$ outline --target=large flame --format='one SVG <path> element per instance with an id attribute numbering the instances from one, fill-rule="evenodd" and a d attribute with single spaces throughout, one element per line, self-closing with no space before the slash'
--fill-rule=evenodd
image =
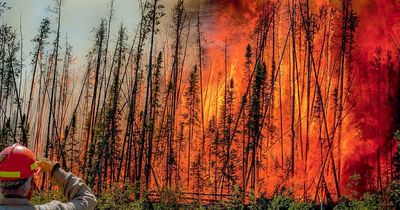
<path id="1" fill-rule="evenodd" d="M 351 64 L 346 64 L 346 76 L 345 87 L 352 86 L 342 113 L 345 117 L 341 125 L 340 137 L 336 134 L 332 140 L 333 144 L 332 153 L 335 159 L 341 192 L 348 193 L 355 189 L 361 192 L 380 188 L 391 180 L 392 174 L 390 159 L 394 146 L 393 133 L 397 126 L 393 115 L 393 105 L 388 105 L 390 96 L 398 87 L 398 82 L 388 86 L 389 77 L 397 78 L 397 72 L 388 72 L 387 55 L 390 50 L 395 64 L 396 24 L 400 16 L 398 2 L 389 0 L 385 1 L 373 0 L 353 0 L 352 7 L 359 19 L 358 26 L 355 33 Z M 241 107 L 239 102 L 248 85 L 244 68 L 244 57 L 247 44 L 255 46 L 253 33 L 264 6 L 279 5 L 275 17 L 276 63 L 282 54 L 287 34 L 290 29 L 290 17 L 287 10 L 295 2 L 298 8 L 299 1 L 287 1 L 214 0 L 203 3 L 202 8 L 205 18 L 203 30 L 205 30 L 207 55 L 207 69 L 202 77 L 209 78 L 207 86 L 208 93 L 205 97 L 206 120 L 216 113 L 223 100 L 224 77 L 235 79 L 236 111 Z M 315 117 L 310 124 L 310 139 L 308 160 L 304 157 L 306 121 L 304 117 L 307 111 L 304 88 L 296 91 L 295 124 L 296 158 L 295 176 L 287 176 L 282 168 L 285 163 L 280 162 L 281 150 L 279 145 L 280 137 L 264 131 L 264 140 L 262 141 L 261 168 L 258 172 L 258 184 L 257 193 L 272 194 L 277 186 L 289 185 L 295 190 L 295 194 L 300 198 L 304 196 L 313 196 L 316 190 L 316 184 L 321 173 L 321 166 L 328 148 L 326 139 L 320 139 L 319 132 L 321 128 L 319 122 Z M 315 57 L 319 56 L 324 36 L 328 39 L 325 44 L 329 45 L 328 50 L 324 49 L 328 57 L 321 61 L 322 70 L 319 82 L 323 91 L 328 121 L 330 130 L 334 119 L 333 108 L 334 87 L 337 79 L 337 65 L 334 60 L 340 44 L 340 16 L 342 1 L 309 1 L 311 13 L 319 16 L 322 8 L 326 9 L 327 21 L 331 21 L 324 34 L 321 28 L 314 37 Z M 282 83 L 283 125 L 280 129 L 279 95 L 278 88 L 274 94 L 275 100 L 272 122 L 279 133 L 281 128 L 283 134 L 284 158 L 287 162 L 290 156 L 291 82 L 291 69 L 293 64 L 290 55 L 293 49 L 287 48 L 280 66 Z M 323 179 L 326 194 L 336 194 L 331 162 L 327 161 Z M 297 53 L 299 65 L 305 65 L 300 58 L 304 59 L 305 34 L 304 30 L 297 40 L 303 44 L 297 44 Z M 371 60 L 380 52 L 382 56 L 381 72 L 374 72 L 371 66 Z M 270 67 L 272 42 L 268 41 L 264 57 Z M 300 85 L 304 85 L 305 67 L 299 66 Z M 359 183 L 349 190 L 350 177 Z M 312 94 L 316 90 L 316 81 L 312 80 Z M 356 173 L 362 175 L 359 180 L 355 178 Z M 225 74 L 225 61 L 228 67 Z"/>

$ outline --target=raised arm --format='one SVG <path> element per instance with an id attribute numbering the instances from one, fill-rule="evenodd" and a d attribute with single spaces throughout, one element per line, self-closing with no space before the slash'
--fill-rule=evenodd
<path id="1" fill-rule="evenodd" d="M 39 163 L 39 167 L 45 172 L 51 172 L 51 176 L 58 186 L 62 187 L 64 195 L 68 201 L 67 203 L 63 203 L 59 201 L 54 201 L 47 204 L 37 206 L 37 208 L 42 209 L 49 209 L 72 210 L 91 210 L 95 208 L 96 204 L 96 199 L 93 193 L 88 187 L 82 180 L 71 173 L 69 173 L 60 168 L 58 163 L 53 162 L 46 159 L 40 158 Z"/>

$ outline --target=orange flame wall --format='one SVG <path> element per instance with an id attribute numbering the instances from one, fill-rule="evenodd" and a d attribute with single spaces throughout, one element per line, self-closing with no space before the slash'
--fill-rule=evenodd
<path id="1" fill-rule="evenodd" d="M 351 63 L 347 62 L 350 55 L 346 55 L 346 69 L 348 78 L 344 85 L 351 88 L 343 113 L 344 117 L 342 124 L 341 139 L 339 143 L 337 135 L 333 140 L 333 148 L 341 191 L 348 194 L 352 189 L 348 189 L 349 177 L 355 174 L 360 174 L 361 178 L 351 177 L 359 183 L 354 184 L 353 189 L 363 192 L 380 188 L 392 179 L 393 171 L 391 159 L 395 145 L 392 133 L 399 128 L 399 117 L 395 107 L 398 103 L 398 86 L 399 80 L 397 50 L 397 23 L 400 17 L 398 1 L 390 0 L 353 0 L 351 4 L 359 19 L 351 55 Z M 275 103 L 273 110 L 274 116 L 272 120 L 276 130 L 282 129 L 284 134 L 284 157 L 288 160 L 290 147 L 290 122 L 291 70 L 294 61 L 290 59 L 292 49 L 289 47 L 283 52 L 286 36 L 290 27 L 288 11 L 288 5 L 294 2 L 298 5 L 301 1 L 277 1 L 273 2 L 246 0 L 209 0 L 202 6 L 203 16 L 203 28 L 207 42 L 205 47 L 207 52 L 205 69 L 203 77 L 207 78 L 209 90 L 205 99 L 206 120 L 210 119 L 222 102 L 223 82 L 225 67 L 225 46 L 227 54 L 227 77 L 235 80 L 236 105 L 239 109 L 239 101 L 247 86 L 244 64 L 244 57 L 247 44 L 255 45 L 255 37 L 250 35 L 254 30 L 263 4 L 279 4 L 279 10 L 275 16 L 276 44 L 272 46 L 271 35 L 267 39 L 267 49 L 264 56 L 268 66 L 271 66 L 271 48 L 276 47 L 276 62 L 283 55 L 281 67 L 283 126 L 279 126 L 279 116 L 278 92 L 274 93 Z M 285 163 L 279 161 L 281 153 L 279 146 L 274 146 L 280 139 L 265 132 L 260 159 L 262 166 L 258 174 L 258 192 L 270 194 L 281 182 L 291 186 L 299 197 L 304 196 L 305 187 L 315 188 L 315 178 L 320 174 L 322 154 L 327 151 L 327 143 L 319 137 L 319 121 L 314 119 L 310 124 L 310 153 L 307 161 L 301 154 L 305 146 L 305 124 L 300 115 L 306 113 L 304 88 L 300 87 L 296 90 L 296 173 L 294 177 L 287 177 L 281 169 Z M 320 64 L 326 72 L 319 81 L 322 88 L 325 92 L 327 118 L 333 122 L 333 96 L 337 78 L 338 65 L 335 61 L 340 43 L 341 6 L 342 2 L 337 0 L 315 1 L 310 0 L 309 4 L 311 13 L 318 15 L 322 8 L 327 8 L 327 12 L 332 18 L 325 35 L 329 46 Z M 332 166 L 328 163 L 324 177 L 329 192 L 335 194 L 333 177 L 331 172 Z M 306 44 L 305 33 L 300 33 L 297 39 L 303 43 L 298 45 L 297 56 L 304 59 L 304 49 Z M 321 30 L 315 34 L 315 53 L 318 57 L 324 35 Z M 299 83 L 303 82 L 303 61 L 299 61 L 300 74 Z M 379 67 L 374 66 L 374 60 L 381 60 Z M 388 62 L 388 51 L 391 51 L 392 60 Z M 312 81 L 312 93 L 315 89 L 316 81 Z M 311 189 L 308 194 L 316 191 Z"/>

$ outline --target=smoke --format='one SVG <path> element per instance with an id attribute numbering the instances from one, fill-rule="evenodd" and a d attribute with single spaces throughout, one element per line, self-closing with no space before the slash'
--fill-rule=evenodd
<path id="1" fill-rule="evenodd" d="M 370 0 L 368 1 L 354 1 L 353 6 L 355 11 L 359 17 L 360 21 L 358 27 L 359 31 L 357 39 L 358 43 L 363 43 L 363 46 L 359 46 L 364 50 L 372 51 L 377 47 L 388 48 L 392 47 L 390 38 L 395 34 L 392 34 L 396 32 L 395 27 L 399 21 L 400 15 L 399 2 L 394 0 Z"/>
<path id="2" fill-rule="evenodd" d="M 201 5 L 206 6 L 204 5 L 211 6 L 216 6 L 216 5 L 220 6 L 224 6 L 231 5 L 238 8 L 245 5 L 243 3 L 247 1 L 239 0 L 188 0 L 187 2 L 186 0 L 187 5 L 193 6 L 197 6 Z"/>
<path id="3" fill-rule="evenodd" d="M 359 19 L 358 25 L 355 38 L 355 47 L 353 53 L 353 62 L 354 72 L 356 76 L 354 86 L 359 87 L 355 92 L 357 104 L 354 109 L 353 114 L 354 116 L 352 125 L 361 131 L 356 137 L 360 139 L 358 144 L 354 145 L 351 150 L 352 156 L 344 162 L 342 186 L 349 181 L 349 177 L 355 174 L 360 174 L 361 178 L 358 191 L 363 192 L 368 191 L 366 186 L 371 185 L 371 178 L 380 179 L 381 174 L 389 173 L 386 158 L 383 154 L 391 153 L 395 145 L 393 139 L 393 133 L 397 126 L 394 122 L 399 121 L 394 118 L 393 107 L 387 105 L 391 103 L 379 93 L 383 90 L 384 84 L 388 84 L 389 77 L 397 78 L 395 71 L 390 76 L 387 67 L 387 56 L 390 51 L 394 60 L 396 56 L 396 37 L 398 37 L 398 23 L 400 16 L 399 2 L 392 0 L 370 0 L 366 1 L 356 0 L 352 0 L 353 8 Z M 381 72 L 377 72 L 371 66 L 371 62 L 380 51 L 382 61 Z M 399 87 L 397 85 L 390 88 L 389 92 Z M 382 182 L 389 181 L 384 179 Z"/>
<path id="4" fill-rule="evenodd" d="M 204 5 L 205 5 L 206 1 L 209 1 L 207 0 L 189 0 L 185 1 L 186 6 L 190 9 L 197 9 Z"/>
<path id="5" fill-rule="evenodd" d="M 245 9 L 249 6 L 248 3 L 250 1 L 236 0 L 205 0 L 206 5 L 210 5 L 220 7 L 231 7 L 238 11 Z"/>
<path id="6" fill-rule="evenodd" d="M 229 20 L 241 18 L 244 15 L 254 14 L 255 13 L 254 9 L 256 8 L 255 5 L 256 5 L 258 1 L 257 0 L 253 1 L 243 0 L 189 0 L 185 2 L 188 8 L 197 9 L 201 8 L 203 12 L 216 15 L 229 14 L 231 19 Z"/>

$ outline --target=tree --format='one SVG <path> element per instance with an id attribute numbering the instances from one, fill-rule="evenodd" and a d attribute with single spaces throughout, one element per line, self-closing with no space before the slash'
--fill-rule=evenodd
<path id="1" fill-rule="evenodd" d="M 96 42 L 93 51 L 92 55 L 96 55 L 93 53 L 97 53 L 97 56 L 95 64 L 95 68 L 93 93 L 92 98 L 88 119 L 87 133 L 85 146 L 84 149 L 84 160 L 82 168 L 90 183 L 93 185 L 94 180 L 94 171 L 92 171 L 92 166 L 96 143 L 96 139 L 94 138 L 96 121 L 95 123 L 96 103 L 98 88 L 100 71 L 101 61 L 103 54 L 103 48 L 105 29 L 105 22 L 102 18 L 100 25 L 95 31 Z"/>
<path id="2" fill-rule="evenodd" d="M 397 180 L 399 180 L 400 178 L 400 131 L 397 130 L 394 135 L 394 138 L 398 141 L 397 144 L 397 149 L 395 154 L 393 158 L 394 160 L 395 176 L 393 177 Z"/>
<path id="3" fill-rule="evenodd" d="M 203 162 L 201 159 L 201 150 L 199 150 L 196 155 L 195 159 L 191 164 L 190 172 L 194 178 L 193 188 L 197 194 L 197 198 L 200 199 L 200 193 L 204 190 L 206 183 L 206 177 L 204 177 L 204 173 L 206 170 L 206 168 L 202 162 Z"/>
<path id="4" fill-rule="evenodd" d="M 259 141 L 261 137 L 261 125 L 262 113 L 261 100 L 262 92 L 266 78 L 266 68 L 265 64 L 258 63 L 256 68 L 254 80 L 252 84 L 251 106 L 250 115 L 249 127 L 250 137 L 250 141 L 248 146 L 251 153 L 251 160 L 250 167 L 248 171 L 251 172 L 251 187 L 254 191 L 256 180 L 256 161 L 257 149 L 259 146 Z"/>
<path id="5" fill-rule="evenodd" d="M 117 180 L 118 182 L 121 173 L 124 160 L 125 160 L 124 174 L 123 178 L 124 182 L 128 179 L 132 180 L 136 180 L 138 175 L 139 167 L 136 160 L 134 160 L 135 165 L 132 167 L 132 154 L 136 159 L 139 148 L 136 144 L 136 132 L 140 132 L 139 128 L 135 125 L 137 118 L 137 103 L 139 95 L 139 90 L 142 73 L 142 68 L 141 66 L 143 58 L 143 53 L 146 40 L 151 30 L 151 20 L 152 19 L 148 18 L 150 13 L 148 8 L 151 8 L 151 4 L 146 1 L 145 0 L 144 4 L 140 4 L 141 17 L 139 26 L 138 31 L 138 42 L 135 54 L 134 63 L 134 75 L 133 84 L 130 88 L 131 90 L 129 94 L 128 107 L 128 112 L 127 121 L 123 143 L 122 150 L 119 162 L 119 168 L 117 176 Z M 131 173 L 131 167 L 135 169 L 135 173 Z M 136 197 L 141 194 L 136 193 Z"/>
<path id="6" fill-rule="evenodd" d="M 121 24 L 118 34 L 118 40 L 115 49 L 115 61 L 113 72 L 113 82 L 111 86 L 111 89 L 105 109 L 105 114 L 103 122 L 102 121 L 103 126 L 100 125 L 100 130 L 104 129 L 99 137 L 103 139 L 98 147 L 97 170 L 97 186 L 100 193 L 104 187 L 105 190 L 107 186 L 107 181 L 112 182 L 114 181 L 113 175 L 115 174 L 116 165 L 115 161 L 119 155 L 119 144 L 120 146 L 119 137 L 119 123 L 121 116 L 120 106 L 121 82 L 122 84 L 121 75 L 122 68 L 125 61 L 127 48 L 126 43 L 127 39 L 126 30 Z"/>
<path id="7" fill-rule="evenodd" d="M 166 174 L 165 178 L 167 187 L 171 187 L 174 168 L 176 164 L 176 155 L 174 149 L 175 130 L 176 120 L 176 115 L 177 109 L 179 105 L 179 100 L 180 86 L 182 79 L 181 59 L 182 51 L 182 33 L 185 27 L 187 20 L 187 12 L 183 0 L 178 0 L 176 4 L 173 9 L 172 20 L 173 39 L 174 39 L 172 47 L 173 53 L 172 60 L 173 58 L 170 74 L 170 79 L 167 85 L 167 97 L 166 101 L 167 109 L 167 121 L 165 126 L 166 132 L 165 138 L 167 147 L 166 152 L 167 152 L 166 161 Z"/>
<path id="8" fill-rule="evenodd" d="M 16 32 L 12 28 L 12 27 L 5 24 L 0 26 L 0 84 L 0 99 L 2 100 L 0 104 L 0 108 L 2 111 L 2 125 L 6 126 L 5 130 L 8 130 L 7 126 L 11 126 L 11 122 L 10 120 L 12 111 L 14 110 L 13 107 L 9 107 L 9 105 L 16 104 L 17 106 L 15 110 L 17 114 L 15 121 L 17 123 L 18 116 L 21 116 L 22 125 L 24 125 L 24 118 L 22 112 L 22 108 L 20 96 L 17 84 L 17 79 L 20 75 L 21 69 L 16 67 L 20 65 L 19 61 L 17 57 L 18 53 L 20 49 L 20 44 L 17 40 L 16 36 Z M 27 138 L 28 138 L 25 126 L 19 126 L 16 124 L 12 127 L 16 128 L 21 128 L 21 142 L 17 137 L 17 130 L 15 129 L 13 132 L 14 142 L 20 142 L 25 145 L 27 145 Z"/>
<path id="9" fill-rule="evenodd" d="M 210 180 L 214 180 L 210 183 L 212 186 L 214 196 L 214 199 L 217 200 L 217 193 L 220 176 L 220 164 L 219 164 L 221 153 L 221 142 L 220 133 L 218 127 L 218 122 L 216 117 L 214 116 L 213 115 L 208 124 L 207 133 L 207 138 L 210 142 L 209 156 L 209 163 L 210 167 L 209 172 L 210 176 Z M 213 170 L 212 172 L 210 171 Z"/>
<path id="10" fill-rule="evenodd" d="M 151 158 L 153 154 L 153 139 L 155 130 L 155 126 L 157 121 L 157 116 L 159 112 L 158 110 L 160 106 L 160 102 L 161 82 L 161 73 L 163 60 L 162 59 L 162 54 L 160 51 L 154 67 L 154 72 L 152 84 L 153 89 L 151 94 L 152 94 L 150 102 L 150 109 L 149 134 L 147 158 L 145 170 L 146 180 L 146 190 L 149 190 L 150 172 L 152 170 L 151 166 L 152 160 Z"/>
<path id="11" fill-rule="evenodd" d="M 75 167 L 80 165 L 80 161 L 79 154 L 81 150 L 80 149 L 80 145 L 81 145 L 78 139 L 77 138 L 77 120 L 76 115 L 73 115 L 71 120 L 71 124 L 66 126 L 65 131 L 65 144 L 66 160 L 67 164 L 66 166 L 69 171 L 74 172 Z"/>
<path id="12" fill-rule="evenodd" d="M 194 147 L 195 149 L 197 145 L 195 144 L 197 139 L 196 137 L 198 132 L 198 127 L 200 122 L 198 114 L 200 111 L 200 105 L 201 99 L 200 101 L 199 78 L 199 72 L 197 66 L 195 66 L 190 73 L 188 83 L 188 87 L 185 93 L 186 101 L 186 112 L 184 117 L 187 121 L 186 123 L 188 127 L 188 146 L 187 150 L 188 154 L 187 153 L 188 160 L 187 183 L 187 189 L 190 189 L 190 170 L 192 162 L 191 161 L 191 152 Z"/>
<path id="13" fill-rule="evenodd" d="M 238 161 L 236 149 L 232 149 L 236 139 L 232 139 L 230 134 L 233 126 L 234 114 L 234 103 L 235 99 L 234 80 L 230 78 L 228 86 L 227 84 L 226 96 L 223 102 L 221 109 L 221 124 L 224 138 L 223 138 L 221 143 L 223 148 L 223 153 L 220 158 L 223 163 L 222 173 L 224 178 L 222 183 L 227 185 L 228 195 L 232 191 L 234 186 L 237 182 L 236 169 L 235 163 Z"/>
<path id="14" fill-rule="evenodd" d="M 7 6 L 7 3 L 5 2 L 0 2 L 0 18 L 2 14 L 6 11 L 11 9 L 11 7 Z"/>
<path id="15" fill-rule="evenodd" d="M 53 159 L 53 156 L 56 150 L 60 148 L 55 148 L 56 142 L 59 141 L 59 136 L 57 133 L 56 106 L 57 108 L 57 91 L 58 67 L 60 43 L 61 16 L 62 12 L 62 0 L 54 0 L 55 5 L 53 9 L 48 9 L 56 15 L 57 23 L 56 36 L 53 42 L 53 48 L 51 56 L 53 60 L 53 65 L 51 70 L 53 75 L 52 77 L 52 81 L 50 97 L 49 113 L 48 115 L 47 130 L 45 152 L 44 156 Z M 44 187 L 45 175 L 43 177 L 42 190 Z"/>
<path id="16" fill-rule="evenodd" d="M 152 15 L 151 18 L 151 27 L 150 50 L 147 81 L 146 92 L 145 104 L 143 118 L 143 122 L 141 132 L 139 152 L 139 162 L 136 180 L 136 184 L 138 185 L 136 196 L 137 200 L 140 196 L 140 187 L 142 163 L 145 142 L 146 132 L 150 126 L 150 138 L 148 139 L 147 154 L 147 160 L 145 169 L 146 185 L 146 191 L 149 188 L 151 160 L 152 155 L 153 143 L 153 131 L 154 115 L 152 115 L 152 109 L 149 113 L 149 108 L 151 109 L 153 101 L 152 95 L 153 89 L 153 50 L 156 32 L 160 19 L 164 14 L 160 11 L 163 7 L 162 5 L 158 5 L 158 0 L 154 0 L 151 11 L 148 13 Z M 153 118 L 148 119 L 148 115 Z M 148 123 L 150 121 L 151 125 L 149 126 Z"/>
<path id="17" fill-rule="evenodd" d="M 250 138 L 249 125 L 249 119 L 251 108 L 250 104 L 249 95 L 251 95 L 251 90 L 249 90 L 249 94 L 245 94 L 242 98 L 241 103 L 242 108 L 243 106 L 242 123 L 242 152 L 241 150 L 242 156 L 242 189 L 245 193 L 246 185 L 246 173 L 248 165 L 248 153 L 249 149 L 248 146 L 248 142 Z M 244 82 L 247 83 L 251 83 L 250 79 L 251 75 L 251 69 L 253 53 L 252 48 L 250 44 L 248 44 L 246 48 L 245 59 L 245 69 Z"/>
<path id="18" fill-rule="evenodd" d="M 36 80 L 36 75 L 38 67 L 42 62 L 43 56 L 43 52 L 47 43 L 48 43 L 47 40 L 49 36 L 50 32 L 50 21 L 48 18 L 44 18 L 42 21 L 38 30 L 38 34 L 34 37 L 32 41 L 35 44 L 33 53 L 34 51 L 33 57 L 31 63 L 33 65 L 33 69 L 32 78 L 29 97 L 28 102 L 28 106 L 26 116 L 27 127 L 29 127 L 29 121 L 32 103 L 35 88 Z"/>

